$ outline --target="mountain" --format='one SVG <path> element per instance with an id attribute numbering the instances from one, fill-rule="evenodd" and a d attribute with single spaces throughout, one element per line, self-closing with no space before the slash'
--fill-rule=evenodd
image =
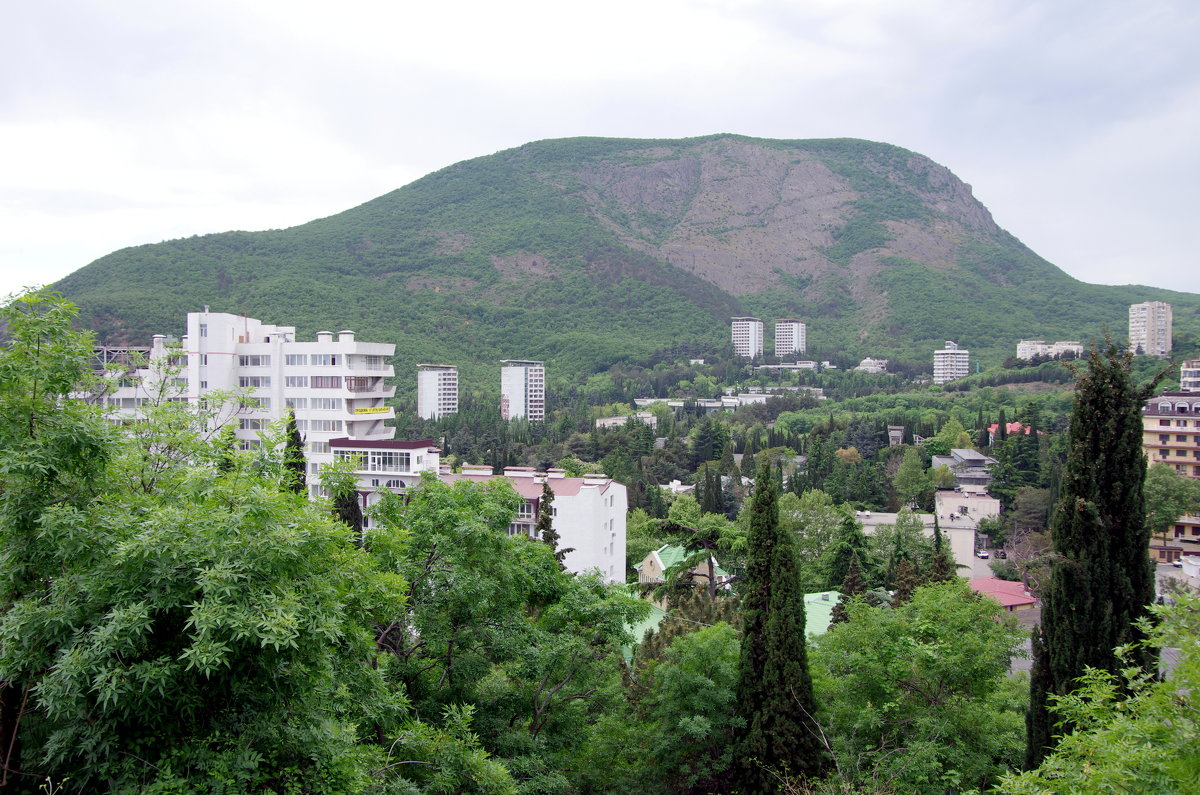
<path id="1" fill-rule="evenodd" d="M 403 374 L 418 361 L 459 363 L 466 388 L 494 387 L 497 359 L 546 359 L 551 379 L 598 371 L 620 361 L 648 361 L 667 352 L 714 351 L 728 347 L 730 316 L 799 317 L 809 323 L 810 354 L 856 360 L 866 354 L 923 363 L 950 338 L 987 365 L 1011 355 L 1019 338 L 1090 340 L 1108 330 L 1124 336 L 1129 303 L 1162 299 L 1174 304 L 1177 339 L 1200 332 L 1200 296 L 1152 288 L 1092 286 L 1069 277 L 1002 230 L 955 174 L 924 156 L 890 145 L 853 139 L 780 141 L 717 135 L 681 140 L 579 138 L 542 141 L 456 164 L 343 213 L 284 230 L 214 234 L 124 249 L 94 261 L 54 286 L 81 306 L 83 321 L 107 341 L 146 344 L 152 333 L 181 333 L 184 313 L 201 309 L 245 313 L 271 323 L 295 325 L 304 339 L 320 330 L 354 329 L 361 339 L 396 342 L 400 391 L 413 388 Z"/>

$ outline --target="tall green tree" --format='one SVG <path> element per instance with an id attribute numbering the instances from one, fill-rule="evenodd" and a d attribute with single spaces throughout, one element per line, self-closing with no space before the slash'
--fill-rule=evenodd
<path id="1" fill-rule="evenodd" d="M 565 554 L 570 550 L 563 550 L 559 549 L 560 537 L 553 524 L 553 510 L 554 494 L 547 478 L 543 483 L 543 488 L 538 510 L 538 519 L 536 525 L 537 538 L 550 547 L 561 568 L 565 568 L 563 561 Z"/>
<path id="2" fill-rule="evenodd" d="M 807 779 L 823 775 L 830 761 L 821 741 L 815 718 L 816 708 L 808 666 L 805 630 L 805 607 L 792 535 L 780 530 L 777 500 L 777 487 L 771 468 L 765 464 L 759 468 L 751 508 L 744 595 L 744 621 L 737 692 L 737 713 L 746 723 L 739 747 L 740 767 L 738 774 L 742 792 L 776 792 L 779 783 L 775 775 L 781 773 Z"/>
<path id="3" fill-rule="evenodd" d="M 1148 470 L 1144 489 L 1147 527 L 1152 536 L 1159 536 L 1164 544 L 1172 527 L 1184 513 L 1200 511 L 1200 482 L 1179 474 L 1167 463 L 1159 462 L 1152 465 Z"/>
<path id="4" fill-rule="evenodd" d="M 961 581 L 918 588 L 907 603 L 891 608 L 872 607 L 860 598 L 846 604 L 849 620 L 836 625 L 813 645 L 813 678 L 822 708 L 822 722 L 837 760 L 837 792 L 941 793 L 983 790 L 1020 761 L 1022 750 L 1022 712 L 1026 703 L 1023 682 L 1008 675 L 1011 659 L 1020 643 L 1021 632 L 995 601 L 978 598 Z"/>
<path id="5" fill-rule="evenodd" d="M 1142 445 L 1141 409 L 1154 384 L 1138 386 L 1131 376 L 1132 354 L 1120 352 L 1110 340 L 1103 352 L 1093 349 L 1088 358 L 1088 369 L 1079 382 L 1070 427 L 1070 448 L 1060 496 L 1051 524 L 1052 545 L 1056 557 L 1042 599 L 1042 624 L 1034 629 L 1035 665 L 1027 727 L 1027 768 L 1036 767 L 1056 742 L 1047 710 L 1052 697 L 1067 695 L 1088 668 L 1116 673 L 1123 665 L 1113 649 L 1144 639 L 1134 622 L 1145 616 L 1154 596 L 1153 566 L 1147 554 L 1148 541 L 1143 490 L 1146 468 Z M 1137 662 L 1149 671 L 1155 663 L 1146 646 Z"/>
<path id="6" fill-rule="evenodd" d="M 289 487 L 298 494 L 307 494 L 306 459 L 304 452 L 304 443 L 298 429 L 294 411 L 289 411 L 285 428 L 284 459 L 284 464 L 287 471 L 291 475 Z"/>
<path id="7" fill-rule="evenodd" d="M 914 447 L 910 447 L 905 450 L 902 461 L 893 478 L 893 484 L 904 506 L 915 509 L 924 496 L 933 489 L 931 479 L 925 469 L 919 452 Z"/>

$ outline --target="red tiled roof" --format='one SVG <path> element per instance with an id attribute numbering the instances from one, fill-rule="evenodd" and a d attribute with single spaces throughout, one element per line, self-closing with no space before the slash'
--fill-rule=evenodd
<path id="1" fill-rule="evenodd" d="M 970 588 L 977 593 L 991 598 L 1006 607 L 1035 604 L 1037 600 L 1025 592 L 1022 582 L 1003 580 L 996 577 L 979 577 L 969 581 Z"/>
<path id="2" fill-rule="evenodd" d="M 1027 435 L 1031 432 L 1031 428 L 1023 425 L 1020 421 L 1006 422 L 1006 431 L 1010 434 L 1023 433 Z M 994 434 L 998 431 L 999 423 L 992 423 L 988 429 L 990 433 Z"/>

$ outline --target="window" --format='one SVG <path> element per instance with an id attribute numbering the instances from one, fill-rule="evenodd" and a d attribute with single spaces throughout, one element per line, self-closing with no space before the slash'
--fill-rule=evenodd
<path id="1" fill-rule="evenodd" d="M 386 488 L 403 488 L 403 481 L 396 479 L 391 479 L 386 481 Z"/>
<path id="2" fill-rule="evenodd" d="M 308 405 L 308 398 L 285 398 L 285 406 L 292 409 L 307 409 Z"/>
<path id="3" fill-rule="evenodd" d="M 201 338 L 206 338 L 208 335 L 208 324 L 204 323 L 199 323 L 199 334 Z"/>
<path id="4" fill-rule="evenodd" d="M 1170 434 L 1159 434 L 1159 442 L 1163 444 L 1169 443 L 1170 439 Z"/>
<path id="5" fill-rule="evenodd" d="M 295 423 L 297 431 L 304 431 L 309 429 L 309 421 L 304 419 L 296 419 Z"/>
<path id="6" fill-rule="evenodd" d="M 518 518 L 525 519 L 531 519 L 536 515 L 533 503 L 529 501 L 523 501 L 518 508 Z"/>
<path id="7" fill-rule="evenodd" d="M 336 389 L 341 388 L 341 376 L 312 376 L 310 380 L 310 384 L 312 388 L 329 388 Z"/>
<path id="8" fill-rule="evenodd" d="M 208 366 L 208 354 L 199 354 L 199 364 L 202 366 Z"/>
<path id="9" fill-rule="evenodd" d="M 246 408 L 253 410 L 270 410 L 271 404 L 270 398 L 252 397 L 244 398 L 244 404 Z"/>
<path id="10" fill-rule="evenodd" d="M 285 376 L 285 388 L 307 388 L 309 384 L 309 380 L 308 376 Z"/>
<path id="11" fill-rule="evenodd" d="M 205 379 L 200 382 L 200 389 L 204 390 L 208 388 L 208 383 Z"/>
<path id="12" fill-rule="evenodd" d="M 337 398 L 312 398 L 310 403 L 312 410 L 338 410 L 342 401 Z"/>
<path id="13" fill-rule="evenodd" d="M 1166 419 L 1160 419 L 1159 421 L 1159 425 L 1162 426 L 1170 426 L 1171 422 L 1170 420 Z"/>
<path id="14" fill-rule="evenodd" d="M 239 366 L 245 367 L 271 366 L 271 355 L 239 355 Z"/>
<path id="15" fill-rule="evenodd" d="M 312 366 L 337 366 L 338 362 L 338 354 L 312 354 L 310 358 Z"/>
<path id="16" fill-rule="evenodd" d="M 255 449 L 260 446 L 260 440 L 239 440 L 238 444 L 238 448 L 243 451 Z"/>
<path id="17" fill-rule="evenodd" d="M 1176 442 L 1186 442 L 1189 438 L 1183 434 L 1176 434 Z"/>
<path id="18" fill-rule="evenodd" d="M 264 427 L 265 421 L 259 418 L 242 418 L 239 422 L 239 430 L 260 430 Z"/>
<path id="19" fill-rule="evenodd" d="M 290 366 L 308 366 L 308 354 L 287 354 L 285 357 L 285 365 Z"/>
<path id="20" fill-rule="evenodd" d="M 323 454 L 328 454 L 330 451 L 330 446 L 329 442 L 309 442 L 308 447 L 310 453 Z"/>
<path id="21" fill-rule="evenodd" d="M 317 432 L 338 432 L 342 431 L 342 420 L 310 420 L 310 430 Z"/>
<path id="22" fill-rule="evenodd" d="M 383 450 L 361 451 L 337 450 L 337 456 L 344 459 L 357 457 L 363 459 L 360 463 L 360 468 L 373 472 L 410 472 L 410 454 L 406 451 L 391 451 Z"/>
<path id="23" fill-rule="evenodd" d="M 271 384 L 271 380 L 269 376 L 239 376 L 239 387 L 246 388 L 268 388 Z"/>

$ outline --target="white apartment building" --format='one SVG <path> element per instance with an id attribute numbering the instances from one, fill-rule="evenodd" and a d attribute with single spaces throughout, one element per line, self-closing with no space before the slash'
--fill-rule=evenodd
<path id="1" fill-rule="evenodd" d="M 589 570 L 598 570 L 607 582 L 619 583 L 625 580 L 627 489 L 624 485 L 602 475 L 586 475 L 580 478 L 566 477 L 563 470 L 551 469 L 543 473 L 524 467 L 508 467 L 502 474 L 524 499 L 517 518 L 510 526 L 509 534 L 524 534 L 536 539 L 536 526 L 544 482 L 549 484 L 554 495 L 552 506 L 552 525 L 559 535 L 559 548 L 573 550 L 565 555 L 563 562 L 568 571 L 579 573 Z M 438 479 L 451 483 L 459 481 L 484 482 L 495 477 L 491 467 L 463 465 L 459 474 L 443 472 Z"/>
<path id="2" fill-rule="evenodd" d="M 1167 356 L 1172 349 L 1172 308 L 1170 304 L 1158 301 L 1130 305 L 1129 310 L 1129 337 L 1131 350 L 1154 356 Z"/>
<path id="3" fill-rule="evenodd" d="M 524 418 L 532 422 L 545 421 L 545 372 L 544 363 L 540 361 L 503 360 L 501 371 L 501 415 L 504 420 Z"/>
<path id="4" fill-rule="evenodd" d="M 551 469 L 544 473 L 523 467 L 505 468 L 502 475 L 524 499 L 508 529 L 510 535 L 525 535 L 537 540 L 536 524 L 539 514 L 543 483 L 549 482 L 553 493 L 552 524 L 560 537 L 560 547 L 573 550 L 564 556 L 564 566 L 574 574 L 597 568 L 607 582 L 624 582 L 625 568 L 627 492 L 625 486 L 602 475 L 588 475 L 578 478 L 566 477 L 563 470 Z M 384 490 L 400 493 L 419 484 L 422 472 L 434 472 L 442 482 L 453 483 L 463 481 L 481 483 L 497 478 L 491 466 L 463 465 L 459 474 L 440 466 L 440 451 L 430 439 L 415 441 L 334 439 L 331 444 L 335 455 L 341 458 L 354 457 L 358 459 L 359 494 L 366 529 L 371 527 L 371 508 Z"/>
<path id="5" fill-rule="evenodd" d="M 1200 359 L 1190 359 L 1184 361 L 1181 366 L 1180 377 L 1180 391 L 1187 393 L 1200 392 Z"/>
<path id="6" fill-rule="evenodd" d="M 764 350 L 764 324 L 760 319 L 751 317 L 736 317 L 731 319 L 732 339 L 735 356 L 750 358 L 761 358 Z"/>
<path id="7" fill-rule="evenodd" d="M 1016 352 L 1016 358 L 1028 360 L 1036 356 L 1059 357 L 1069 352 L 1078 357 L 1082 357 L 1084 350 L 1081 343 L 1073 341 L 1061 341 L 1049 343 L 1039 340 L 1022 340 L 1017 343 Z"/>
<path id="8" fill-rule="evenodd" d="M 153 365 L 116 378 L 115 388 L 105 393 L 104 402 L 123 414 L 131 414 L 152 396 L 198 403 L 216 391 L 239 395 L 240 404 L 214 420 L 219 424 L 235 423 L 233 432 L 244 449 L 258 444 L 260 431 L 294 411 L 299 432 L 305 440 L 310 473 L 331 460 L 330 440 L 345 437 L 358 440 L 389 440 L 395 431 L 384 422 L 394 418 L 394 410 L 384 404 L 395 392 L 385 381 L 394 375 L 388 360 L 395 350 L 393 344 L 358 342 L 353 331 L 319 332 L 315 341 L 297 341 L 294 327 L 269 325 L 245 316 L 205 311 L 187 314 L 187 334 L 182 338 L 178 373 L 169 373 L 172 383 L 163 385 Z M 147 364 L 158 362 L 169 354 L 165 336 L 155 335 Z"/>
<path id="9" fill-rule="evenodd" d="M 437 419 L 444 415 L 458 413 L 458 374 L 456 366 L 433 364 L 417 364 L 417 413 L 421 419 Z"/>
<path id="10" fill-rule="evenodd" d="M 780 358 L 806 352 L 806 324 L 798 319 L 776 319 L 775 324 L 775 332 L 774 348 L 775 356 Z"/>
<path id="11" fill-rule="evenodd" d="M 933 383 L 940 385 L 967 376 L 969 372 L 969 351 L 965 349 L 960 349 L 954 341 L 946 341 L 944 349 L 934 351 L 933 374 Z"/>

